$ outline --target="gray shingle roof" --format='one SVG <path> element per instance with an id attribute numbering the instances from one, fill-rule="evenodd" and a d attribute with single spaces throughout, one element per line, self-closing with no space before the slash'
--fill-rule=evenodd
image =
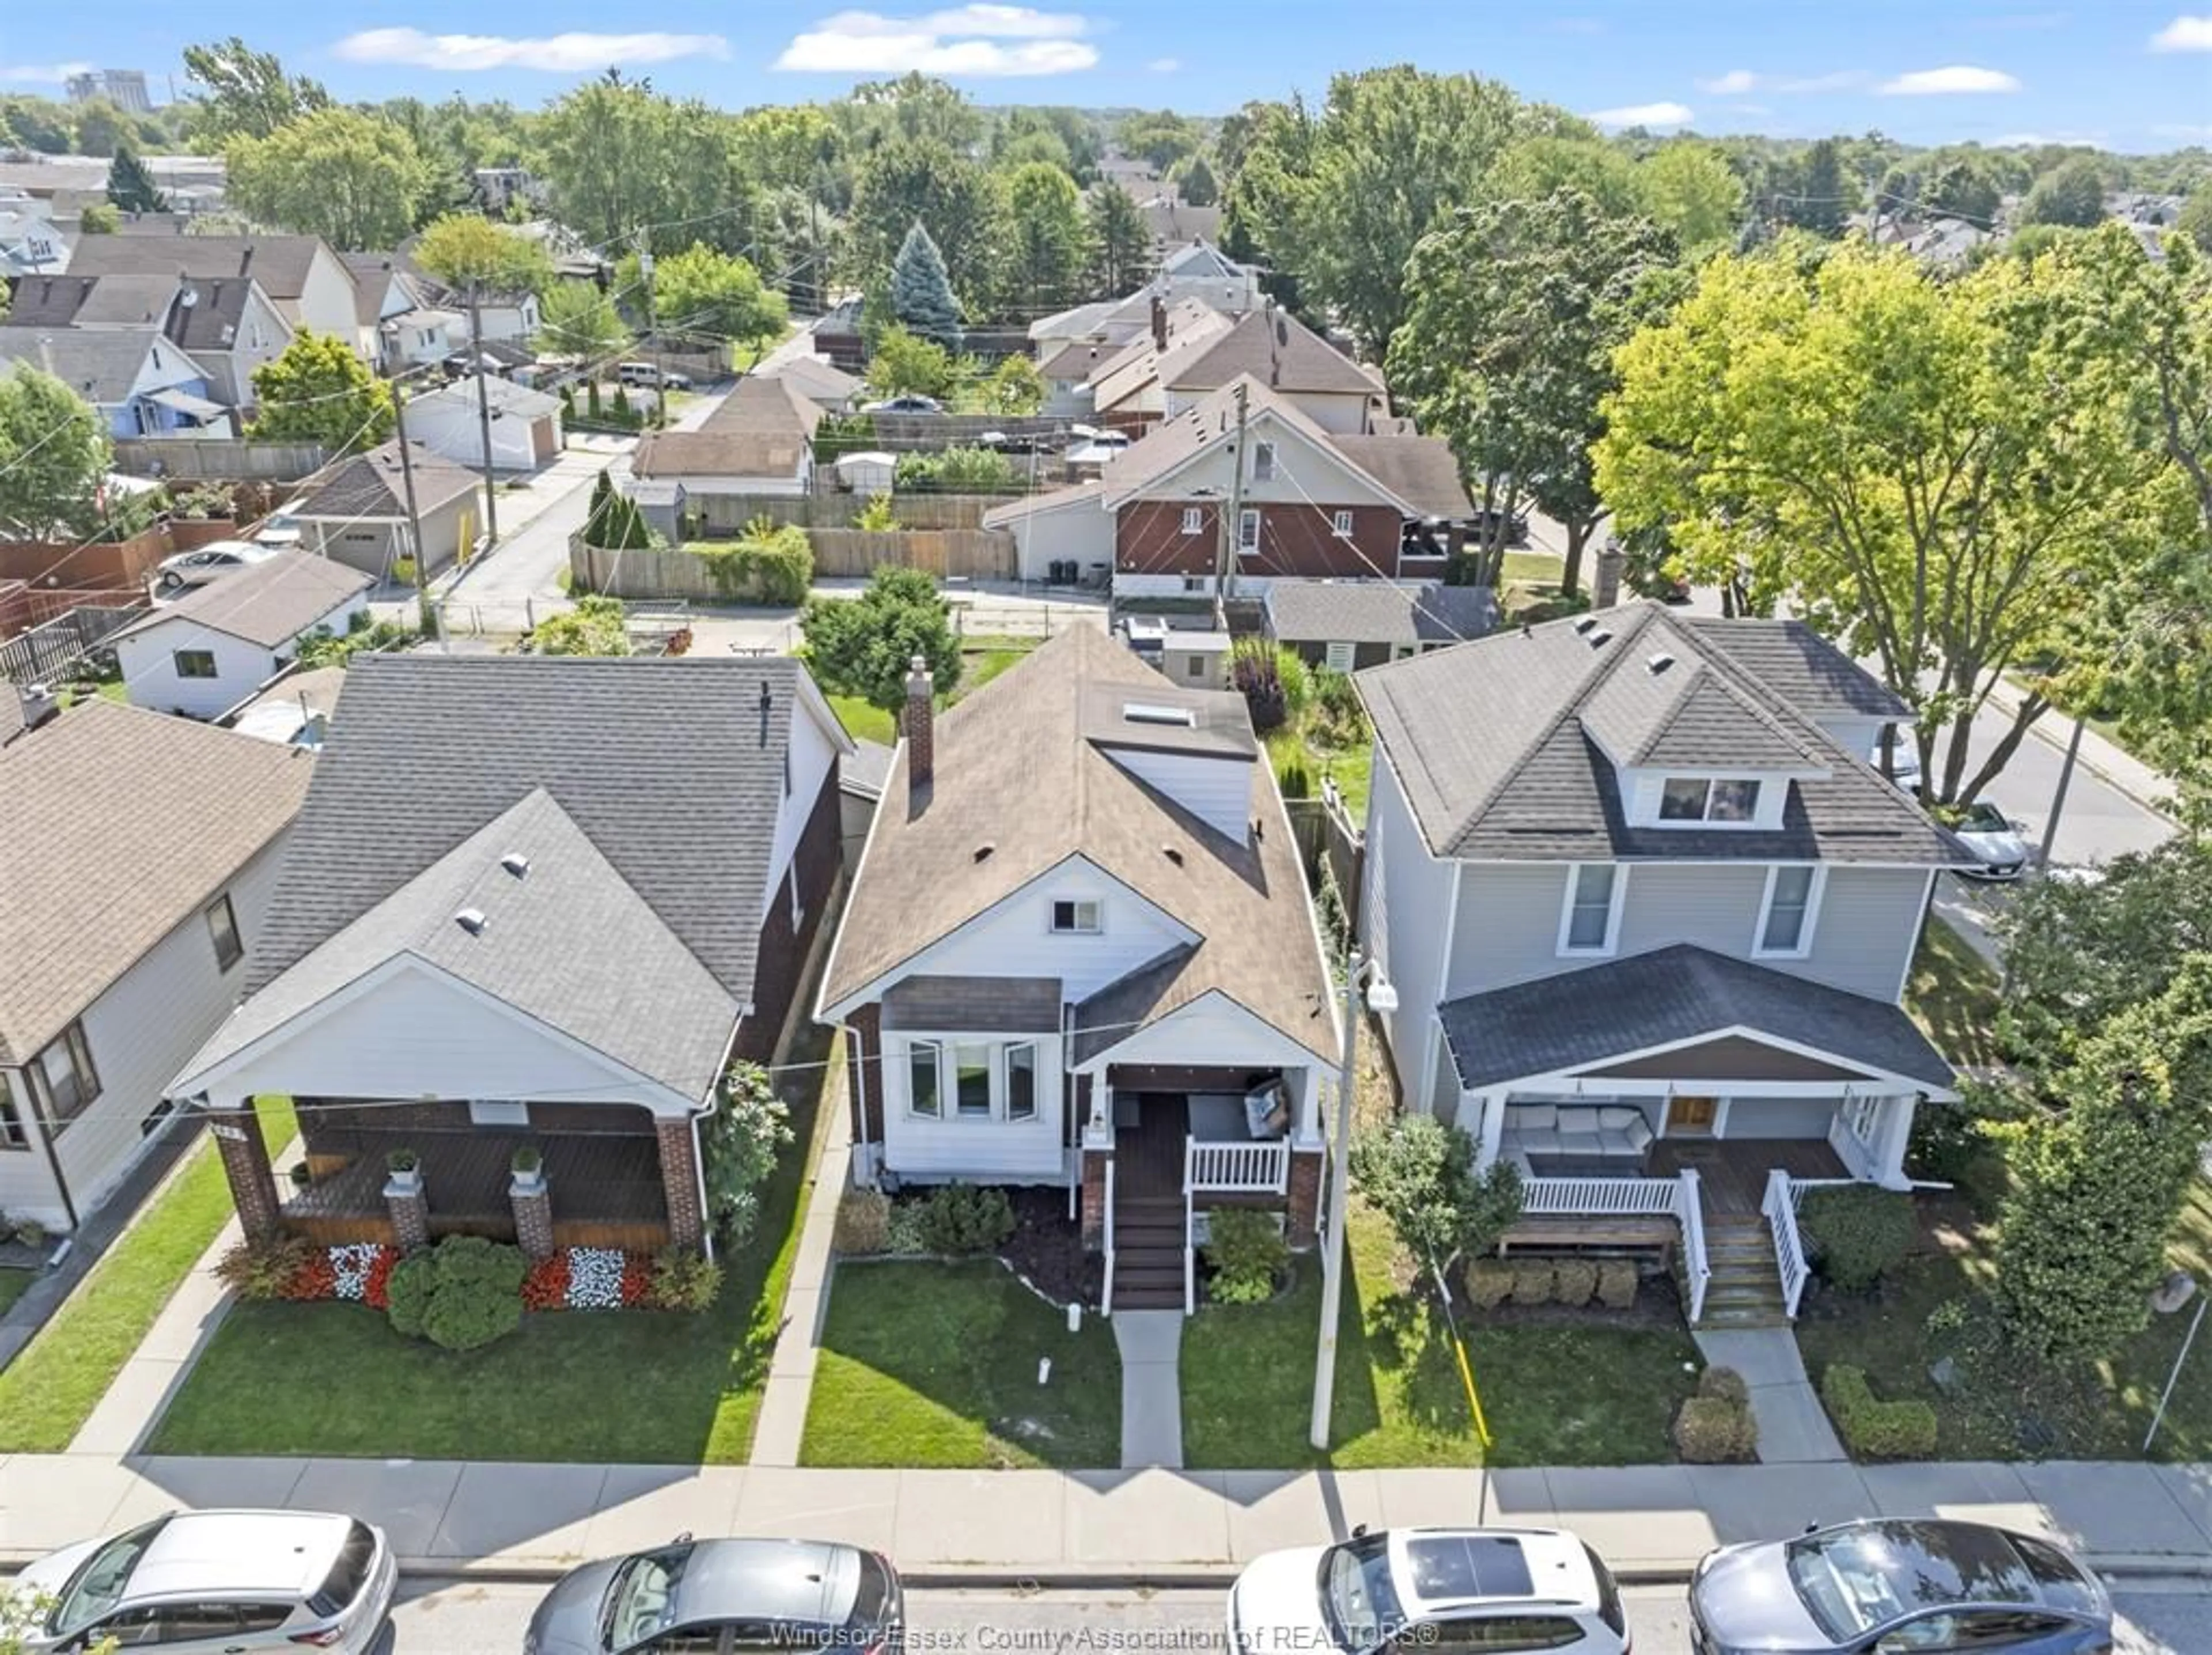
<path id="1" fill-rule="evenodd" d="M 50 371 L 88 401 L 100 405 L 116 405 L 127 400 L 148 359 L 163 337 L 158 326 L 90 330 L 68 328 L 52 331 L 0 326 L 0 369 L 16 362 Z"/>
<path id="2" fill-rule="evenodd" d="M 1818 717 L 1836 713 L 1850 713 L 1894 721 L 1910 721 L 1912 711 L 1903 700 L 1801 619 L 1729 618 L 1676 613 L 1674 622 L 1721 648 L 1729 658 L 1808 716 Z"/>
<path id="3" fill-rule="evenodd" d="M 289 550 L 200 587 L 143 617 L 114 636 L 118 639 L 136 636 L 175 621 L 186 620 L 269 648 L 283 645 L 374 584 L 369 575 L 324 557 Z"/>
<path id="4" fill-rule="evenodd" d="M 1490 587 L 1455 586 L 1433 583 L 1425 586 L 1417 597 L 1414 611 L 1416 630 L 1421 642 L 1442 644 L 1476 639 L 1495 630 L 1502 619 L 1494 593 Z"/>
<path id="5" fill-rule="evenodd" d="M 1686 648 L 1670 618 L 1654 618 L 1638 631 L 1635 642 L 1636 661 L 1616 660 L 1580 708 L 1580 722 L 1619 764 L 1628 767 L 1729 765 L 1753 770 L 1820 769 L 1826 762 L 1803 735 L 1785 727 L 1725 674 Z M 1601 616 L 1589 636 L 1601 636 L 1607 623 Z"/>
<path id="6" fill-rule="evenodd" d="M 82 237 L 70 261 L 70 274 L 102 276 L 113 273 L 177 275 L 181 271 L 196 278 L 252 277 L 273 299 L 292 301 L 302 296 L 314 259 L 325 245 L 313 235 L 257 234 L 248 235 L 111 235 Z"/>
<path id="7" fill-rule="evenodd" d="M 45 727 L 20 733 L 0 747 L 0 1064 L 16 1064 L 42 1047 L 172 928 L 195 916 L 298 812 L 315 762 L 307 753 L 202 724 L 95 698 L 76 704 Z"/>
<path id="8" fill-rule="evenodd" d="M 1407 585 L 1379 581 L 1284 580 L 1271 581 L 1264 599 L 1272 632 L 1281 641 L 1297 642 L 1341 642 L 1412 647 L 1425 642 L 1457 642 L 1480 636 L 1496 626 L 1498 612 L 1489 588 Z"/>
<path id="9" fill-rule="evenodd" d="M 1455 454 L 1444 439 L 1388 432 L 1368 435 L 1330 433 L 1330 443 L 1347 459 L 1425 517 L 1463 520 L 1474 513 Z"/>
<path id="10" fill-rule="evenodd" d="M 482 396 L 496 415 L 503 411 L 525 420 L 534 420 L 559 412 L 562 405 L 557 396 L 494 375 L 483 377 Z M 471 374 L 415 399 L 411 402 L 457 407 L 471 416 L 478 412 L 480 394 L 477 377 Z"/>
<path id="11" fill-rule="evenodd" d="M 1646 601 L 1602 612 L 1589 635 L 1612 634 L 1595 647 L 1571 619 L 1551 622 L 1367 670 L 1355 678 L 1384 755 L 1403 784 L 1425 842 L 1436 854 L 1477 860 L 1682 859 L 1841 861 L 1933 867 L 1969 865 L 1969 853 L 1913 803 L 1728 654 L 1718 634 L 1678 627 L 1662 605 Z M 1747 767 L 1733 740 L 1742 702 L 1761 709 L 1774 728 L 1760 736 L 1802 752 L 1787 767 L 1804 770 L 1811 754 L 1827 775 L 1794 779 L 1780 829 L 1696 829 L 1627 825 L 1613 764 L 1584 727 L 1595 700 L 1616 674 L 1646 676 L 1653 627 L 1679 666 L 1694 661 L 1733 688 L 1728 729 L 1701 733 L 1701 704 L 1663 720 L 1665 761 L 1723 772 Z M 1642 738 L 1641 704 L 1618 709 L 1621 729 Z"/>
<path id="12" fill-rule="evenodd" d="M 399 519 L 406 517 L 406 484 L 396 439 L 368 452 L 338 462 L 307 490 L 297 507 L 296 515 L 322 519 Z M 412 484 L 418 513 L 429 514 L 473 492 L 481 484 L 477 474 L 416 442 L 410 443 Z"/>
<path id="13" fill-rule="evenodd" d="M 1739 1026 L 1779 1037 L 1845 1061 L 1948 1090 L 1955 1080 L 1951 1067 L 1900 1007 L 1688 945 L 1676 946 L 1443 1003 L 1437 1010 L 1462 1084 L 1469 1090 L 1598 1064 L 1632 1052 L 1698 1038 Z"/>
<path id="14" fill-rule="evenodd" d="M 407 655 L 358 657 L 349 670 L 342 719 L 336 720 L 251 965 L 250 987 L 264 986 L 534 790 L 543 788 L 738 1003 L 750 1000 L 790 727 L 802 668 L 793 660 Z"/>
<path id="15" fill-rule="evenodd" d="M 545 789 L 534 788 L 264 985 L 196 1055 L 184 1072 L 188 1078 L 215 1066 L 389 962 L 410 958 L 459 980 L 692 1100 L 704 1096 L 714 1081 L 741 1006 Z M 510 852 L 528 862 L 519 878 L 501 865 Z M 458 922 L 463 910 L 483 916 L 475 932 Z"/>

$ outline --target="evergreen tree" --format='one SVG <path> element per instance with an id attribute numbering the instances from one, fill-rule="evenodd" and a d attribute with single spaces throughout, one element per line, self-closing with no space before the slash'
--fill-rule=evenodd
<path id="1" fill-rule="evenodd" d="M 1856 187 L 1844 171 L 1840 148 L 1833 138 L 1824 138 L 1813 144 L 1806 153 L 1784 214 L 1790 223 L 1830 240 L 1840 235 L 1857 198 Z"/>
<path id="2" fill-rule="evenodd" d="M 1115 181 L 1100 184 L 1091 195 L 1088 210 L 1091 255 L 1091 287 L 1100 296 L 1119 296 L 1134 289 L 1146 275 L 1150 253 L 1150 236 L 1139 208 L 1127 189 Z"/>
<path id="3" fill-rule="evenodd" d="M 910 332 L 957 350 L 961 342 L 959 316 L 943 257 L 927 228 L 917 220 L 906 235 L 894 263 L 890 288 L 891 307 L 899 322 Z"/>
<path id="4" fill-rule="evenodd" d="M 168 204 L 158 190 L 147 167 L 133 148 L 126 143 L 116 149 L 106 183 L 107 200 L 119 210 L 131 213 L 166 212 Z"/>

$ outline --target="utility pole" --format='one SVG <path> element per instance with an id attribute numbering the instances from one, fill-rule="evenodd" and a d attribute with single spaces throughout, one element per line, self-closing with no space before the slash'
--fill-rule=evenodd
<path id="1" fill-rule="evenodd" d="M 1235 392 L 1237 422 L 1233 455 L 1233 471 L 1228 509 L 1221 526 L 1217 575 L 1216 619 L 1220 630 L 1227 630 L 1226 605 L 1234 599 L 1237 562 L 1239 551 L 1237 541 L 1243 509 L 1245 440 L 1248 414 L 1248 387 L 1240 381 Z"/>
<path id="2" fill-rule="evenodd" d="M 395 436 L 399 453 L 404 498 L 407 514 L 409 555 L 415 569 L 415 581 L 418 600 L 418 625 L 431 618 L 426 561 L 422 554 L 420 518 L 412 472 L 410 447 L 404 421 L 404 378 L 396 378 L 391 386 L 395 414 Z M 442 624 L 436 629 L 443 638 Z"/>
<path id="3" fill-rule="evenodd" d="M 2033 860 L 2033 871 L 2039 874 L 2048 869 L 2051 855 L 2084 737 L 2086 715 L 2076 715 L 2045 825 L 2039 853 Z"/>
<path id="4" fill-rule="evenodd" d="M 479 282 L 472 277 L 468 285 L 472 368 L 477 381 L 483 462 L 483 467 L 486 500 L 486 551 L 496 544 L 498 538 L 490 413 L 488 386 L 481 347 Z"/>

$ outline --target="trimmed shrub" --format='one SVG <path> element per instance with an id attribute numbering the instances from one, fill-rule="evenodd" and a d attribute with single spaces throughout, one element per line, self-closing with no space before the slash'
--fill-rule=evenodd
<path id="1" fill-rule="evenodd" d="M 432 1252 L 425 1250 L 409 1255 L 394 1265 L 386 1285 L 387 1314 L 394 1331 L 405 1337 L 418 1338 L 424 1336 L 425 1321 L 434 1291 L 435 1278 Z"/>
<path id="2" fill-rule="evenodd" d="M 1598 1269 L 1595 1261 L 1569 1258 L 1559 1260 L 1554 1263 L 1553 1301 L 1564 1305 L 1578 1307 L 1588 1305 L 1596 1292 Z"/>
<path id="3" fill-rule="evenodd" d="M 1504 1261 L 1485 1257 L 1468 1260 L 1463 1273 L 1462 1284 L 1466 1299 L 1477 1308 L 1492 1310 L 1505 1301 L 1513 1290 L 1515 1278 L 1513 1268 Z"/>
<path id="4" fill-rule="evenodd" d="M 430 1342 L 444 1348 L 459 1352 L 478 1349 L 520 1328 L 524 1308 L 519 1283 L 505 1291 L 473 1281 L 465 1285 L 438 1287 L 431 1296 L 423 1321 L 423 1334 Z"/>
<path id="5" fill-rule="evenodd" d="M 521 1290 L 532 1265 L 519 1248 L 477 1237 L 452 1237 L 394 1265 L 386 1287 L 387 1311 L 395 1330 L 408 1337 L 424 1337 L 443 1348 L 460 1351 L 478 1348 L 520 1327 L 525 1306 Z"/>
<path id="6" fill-rule="evenodd" d="M 1711 1366 L 1705 1369 L 1698 1377 L 1697 1394 L 1701 1396 L 1717 1398 L 1742 1407 L 1749 1406 L 1748 1386 L 1739 1372 L 1727 1366 Z"/>
<path id="7" fill-rule="evenodd" d="M 1310 798 L 1313 793 L 1312 779 L 1310 770 L 1302 760 L 1293 758 L 1285 761 L 1278 771 L 1279 788 L 1285 800 L 1302 800 Z"/>
<path id="8" fill-rule="evenodd" d="M 1923 1459 L 1932 1457 L 1937 1449 L 1937 1419 L 1932 1404 L 1914 1398 L 1884 1402 L 1875 1397 L 1863 1370 L 1851 1365 L 1838 1364 L 1829 1366 L 1821 1380 L 1821 1396 L 1848 1451 L 1856 1457 L 1879 1459 Z"/>
<path id="9" fill-rule="evenodd" d="M 795 606 L 806 601 L 813 571 L 811 541 L 804 529 L 793 525 L 778 526 L 763 514 L 750 521 L 742 538 L 728 544 L 698 542 L 688 548 L 702 560 L 720 598 L 733 602 Z"/>
<path id="10" fill-rule="evenodd" d="M 1272 1296 L 1277 1277 L 1288 1266 L 1289 1247 L 1272 1214 L 1252 1208 L 1218 1208 L 1208 1214 L 1209 1238 L 1202 1251 L 1212 1272 L 1208 1293 L 1216 1301 L 1231 1304 L 1260 1303 Z"/>
<path id="11" fill-rule="evenodd" d="M 1910 1196 L 1863 1183 L 1815 1189 L 1806 1193 L 1798 1209 L 1798 1224 L 1814 1265 L 1826 1281 L 1846 1292 L 1865 1292 L 1902 1264 L 1913 1242 L 1915 1219 Z"/>
<path id="12" fill-rule="evenodd" d="M 1255 732 L 1262 735 L 1284 725 L 1291 712 L 1288 694 L 1279 665 L 1283 653 L 1257 640 L 1245 640 L 1237 645 L 1231 659 L 1231 685 L 1245 697 Z"/>
<path id="13" fill-rule="evenodd" d="M 248 1301 L 264 1302 L 289 1297 L 292 1287 L 309 1264 L 317 1249 L 302 1237 L 284 1236 L 261 1244 L 241 1242 L 228 1250 L 218 1263 L 216 1272 L 219 1279 Z"/>
<path id="14" fill-rule="evenodd" d="M 925 1254 L 929 1250 L 925 1233 L 926 1200 L 911 1199 L 890 1202 L 888 1212 L 884 1252 L 891 1256 L 908 1256 Z"/>
<path id="15" fill-rule="evenodd" d="M 862 1188 L 848 1189 L 841 1198 L 833 1232 L 833 1248 L 837 1253 L 849 1256 L 878 1256 L 889 1250 L 891 1202 L 881 1191 Z"/>
<path id="16" fill-rule="evenodd" d="M 1511 1300 L 1515 1305 L 1529 1305 L 1552 1302 L 1554 1288 L 1555 1267 L 1553 1260 L 1524 1258 L 1510 1261 L 1513 1281 Z"/>
<path id="17" fill-rule="evenodd" d="M 672 1246 L 663 1249 L 653 1256 L 647 1302 L 654 1309 L 700 1313 L 713 1306 L 725 1278 L 721 1266 L 690 1250 Z"/>
<path id="18" fill-rule="evenodd" d="M 924 1252 L 953 1256 L 987 1253 L 1002 1244 L 1013 1232 L 1016 1222 L 1006 1192 L 995 1187 L 953 1183 L 939 1187 L 921 1206 L 921 1230 Z"/>
<path id="19" fill-rule="evenodd" d="M 1607 1309 L 1625 1310 L 1632 1308 L 1639 1287 L 1639 1275 L 1634 1262 L 1624 1259 L 1599 1260 L 1595 1295 L 1599 1303 Z"/>
<path id="20" fill-rule="evenodd" d="M 1692 1463 L 1728 1463 L 1750 1461 L 1756 1457 L 1756 1427 L 1748 1409 L 1719 1396 L 1695 1396 L 1683 1402 L 1674 1421 L 1673 1433 L 1677 1452 L 1684 1461 Z"/>

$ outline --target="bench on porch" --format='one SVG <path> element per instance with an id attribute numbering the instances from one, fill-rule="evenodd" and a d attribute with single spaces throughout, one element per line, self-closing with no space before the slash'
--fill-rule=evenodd
<path id="1" fill-rule="evenodd" d="M 1632 1171 L 1655 1139 L 1645 1113 L 1632 1105 L 1543 1104 L 1508 1105 L 1499 1146 L 1499 1155 L 1515 1164 L 1525 1177 Z"/>

